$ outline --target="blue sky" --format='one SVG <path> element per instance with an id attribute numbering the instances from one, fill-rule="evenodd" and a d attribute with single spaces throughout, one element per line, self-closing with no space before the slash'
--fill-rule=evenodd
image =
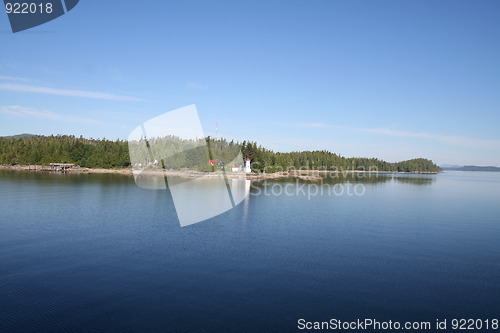
<path id="1" fill-rule="evenodd" d="M 159 114 L 191 104 L 196 104 L 206 135 L 215 135 L 215 124 L 219 123 L 219 134 L 227 138 L 254 140 L 266 147 L 280 151 L 327 149 L 345 156 L 363 156 L 395 161 L 418 157 L 430 158 L 437 163 L 492 165 L 500 166 L 500 1 L 244 1 L 167 1 L 147 2 L 82 0 L 72 11 L 55 20 L 24 32 L 12 34 L 5 11 L 0 14 L 0 136 L 24 133 L 81 135 L 85 137 L 123 139 L 139 124 Z"/>

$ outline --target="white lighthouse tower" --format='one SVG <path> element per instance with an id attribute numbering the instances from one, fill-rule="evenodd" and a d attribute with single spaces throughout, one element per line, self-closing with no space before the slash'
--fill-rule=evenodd
<path id="1" fill-rule="evenodd" d="M 245 173 L 250 173 L 251 171 L 250 158 L 247 157 L 245 163 L 245 170 L 244 168 Z"/>

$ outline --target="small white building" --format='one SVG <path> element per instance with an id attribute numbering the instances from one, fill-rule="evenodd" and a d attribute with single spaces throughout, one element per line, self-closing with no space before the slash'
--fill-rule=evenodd
<path id="1" fill-rule="evenodd" d="M 245 167 L 244 172 L 246 173 L 250 173 L 251 171 L 251 165 L 250 161 L 251 162 L 250 158 L 247 157 L 245 163 Z"/>
<path id="2" fill-rule="evenodd" d="M 232 172 L 239 172 L 240 171 L 240 167 L 236 167 L 234 166 L 231 168 Z"/>

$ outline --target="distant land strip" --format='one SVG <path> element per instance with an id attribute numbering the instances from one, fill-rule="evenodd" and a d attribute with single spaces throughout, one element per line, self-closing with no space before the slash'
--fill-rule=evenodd
<path id="1" fill-rule="evenodd" d="M 491 172 L 500 172 L 500 167 L 490 166 L 482 166 L 468 165 L 470 166 L 454 167 L 447 167 L 443 168 L 443 170 L 456 171 L 472 171 Z"/>

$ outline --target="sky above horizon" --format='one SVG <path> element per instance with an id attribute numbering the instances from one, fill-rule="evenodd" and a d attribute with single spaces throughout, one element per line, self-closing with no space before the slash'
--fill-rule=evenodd
<path id="1" fill-rule="evenodd" d="M 39 27 L 13 34 L 4 9 L 0 14 L 0 136 L 28 133 L 48 135 L 63 134 L 97 138 L 125 139 L 135 127 L 160 114 L 192 104 L 196 105 L 206 135 L 218 135 L 229 139 L 250 140 L 274 151 L 327 150 L 349 157 L 374 157 L 393 162 L 419 157 L 429 158 L 438 164 L 479 165 L 500 165 L 500 2 L 495 0 L 477 1 L 200 1 L 156 2 L 152 3 L 82 0 L 72 11 Z"/>

